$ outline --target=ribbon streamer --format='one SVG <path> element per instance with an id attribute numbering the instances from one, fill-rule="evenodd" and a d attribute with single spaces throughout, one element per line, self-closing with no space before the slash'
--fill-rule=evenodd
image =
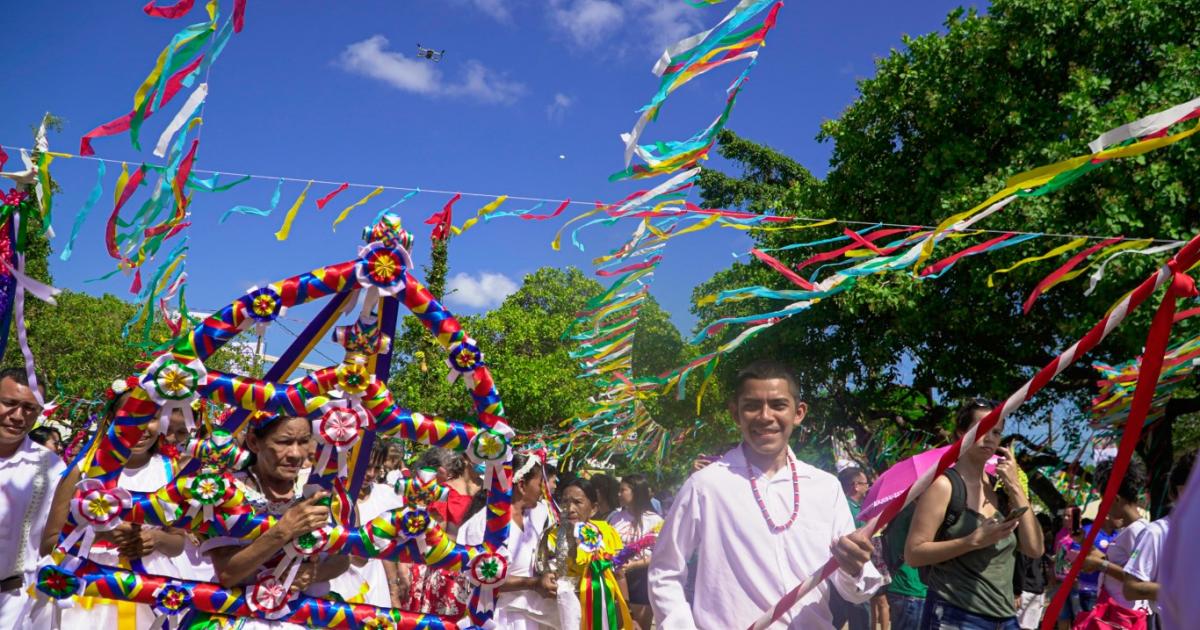
<path id="1" fill-rule="evenodd" d="M 65 261 L 69 260 L 72 254 L 74 244 L 81 228 L 87 217 L 98 202 L 103 193 L 103 182 L 106 172 L 106 166 L 104 162 L 100 161 L 97 168 L 97 180 L 82 208 L 77 213 L 66 245 L 60 255 L 60 260 Z M 127 171 L 123 170 L 122 176 L 127 180 L 128 176 Z"/>

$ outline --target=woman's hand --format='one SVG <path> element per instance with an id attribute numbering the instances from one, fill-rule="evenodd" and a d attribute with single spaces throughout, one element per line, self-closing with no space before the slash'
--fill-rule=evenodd
<path id="1" fill-rule="evenodd" d="M 1006 521 L 998 521 L 994 519 L 986 519 L 977 529 L 967 536 L 968 542 L 972 548 L 977 549 L 993 545 L 1011 534 L 1016 530 L 1019 524 L 1018 520 Z"/>
<path id="2" fill-rule="evenodd" d="M 275 525 L 286 540 L 291 540 L 321 528 L 329 522 L 329 509 L 316 503 L 328 496 L 327 492 L 321 491 L 289 508 Z"/>
<path id="3" fill-rule="evenodd" d="M 1091 573 L 1099 571 L 1106 558 L 1104 554 L 1098 550 L 1093 548 L 1088 555 L 1084 559 L 1082 565 L 1082 572 L 1087 573 Z"/>
<path id="4" fill-rule="evenodd" d="M 1019 475 L 1020 469 L 1011 451 L 1001 446 L 996 452 L 1001 456 L 996 466 L 996 474 L 1003 483 L 1010 499 L 1014 499 L 1010 508 L 1020 507 L 1026 503 L 1025 494 Z"/>
<path id="5" fill-rule="evenodd" d="M 539 587 L 547 596 L 555 596 L 557 593 L 557 577 L 553 572 L 542 574 Z"/>
<path id="6" fill-rule="evenodd" d="M 305 561 L 301 564 L 291 585 L 291 591 L 303 591 L 309 587 L 315 581 L 317 570 L 317 562 Z"/>

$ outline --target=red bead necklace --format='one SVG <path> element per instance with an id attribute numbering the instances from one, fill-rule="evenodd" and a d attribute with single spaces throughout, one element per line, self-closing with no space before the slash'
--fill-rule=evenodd
<path id="1" fill-rule="evenodd" d="M 750 464 L 751 473 L 750 483 L 754 497 L 763 516 L 772 532 L 776 534 L 784 532 L 792 526 L 798 517 L 800 509 L 800 496 L 799 479 L 794 459 L 789 455 L 788 460 L 793 492 L 793 505 L 790 519 L 781 527 L 774 522 L 760 493 L 755 478 L 757 472 L 754 466 Z"/>

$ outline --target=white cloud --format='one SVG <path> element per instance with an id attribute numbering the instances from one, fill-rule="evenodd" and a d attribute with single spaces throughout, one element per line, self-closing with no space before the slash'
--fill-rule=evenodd
<path id="1" fill-rule="evenodd" d="M 448 280 L 445 300 L 451 304 L 457 304 L 476 309 L 492 308 L 499 305 L 508 296 L 517 291 L 519 287 L 515 281 L 500 273 L 485 272 L 479 272 L 478 278 L 473 277 L 469 274 L 461 272 L 457 273 Z"/>
<path id="2" fill-rule="evenodd" d="M 433 62 L 412 57 L 388 49 L 389 41 L 382 35 L 375 35 L 365 40 L 351 44 L 339 56 L 338 63 L 347 71 L 381 81 L 401 90 L 428 96 L 466 97 L 486 103 L 513 103 L 525 92 L 525 86 L 490 70 L 478 61 L 468 60 L 462 64 L 464 69 L 463 75 L 458 82 L 447 82 L 438 66 Z"/>
<path id="3" fill-rule="evenodd" d="M 703 30 L 701 12 L 679 0 L 627 0 L 627 4 L 631 12 L 640 15 L 649 42 L 656 52 L 660 52 L 670 44 Z"/>
<path id="4" fill-rule="evenodd" d="M 630 41 L 637 41 L 659 54 L 668 45 L 702 30 L 704 14 L 682 0 L 547 0 L 552 24 L 563 31 L 571 43 L 581 48 L 591 48 L 603 43 L 622 52 L 629 47 Z M 628 32 L 626 37 L 616 37 L 623 26 Z"/>
<path id="5" fill-rule="evenodd" d="M 566 33 L 573 43 L 581 47 L 592 47 L 613 33 L 625 20 L 625 10 L 621 4 L 612 0 L 549 0 L 552 22 Z"/>
<path id="6" fill-rule="evenodd" d="M 498 21 L 506 23 L 511 20 L 511 12 L 506 0 L 471 0 L 471 3 L 478 9 Z"/>
<path id="7" fill-rule="evenodd" d="M 567 110 L 574 105 L 574 99 L 566 94 L 560 93 L 556 93 L 553 98 L 552 102 L 547 106 L 546 111 L 548 119 L 554 122 L 561 122 L 563 119 Z"/>

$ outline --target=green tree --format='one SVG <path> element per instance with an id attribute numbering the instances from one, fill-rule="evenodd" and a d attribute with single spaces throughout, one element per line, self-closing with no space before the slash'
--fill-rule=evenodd
<path id="1" fill-rule="evenodd" d="M 578 363 L 568 355 L 576 344 L 562 335 L 589 298 L 601 292 L 602 286 L 575 268 L 560 269 L 544 267 L 526 276 L 520 289 L 506 298 L 500 306 L 482 315 L 459 318 L 464 328 L 477 341 L 494 376 L 510 422 L 520 432 L 554 432 L 561 421 L 586 411 L 589 398 L 598 392 L 595 383 L 579 377 Z M 444 363 L 444 352 L 439 348 L 422 363 L 415 360 L 400 363 L 391 382 L 392 391 L 407 407 L 461 418 L 472 414 L 470 399 L 460 383 L 445 385 L 449 369 Z M 659 306 L 651 302 L 644 308 L 637 328 L 634 356 L 635 371 L 642 364 L 647 371 L 664 370 L 683 358 L 684 342 Z M 432 392 L 420 385 L 434 381 L 441 385 Z"/>
<path id="2" fill-rule="evenodd" d="M 1194 0 L 1119 0 L 1044 2 L 1036 0 L 996 0 L 986 16 L 960 10 L 950 13 L 943 32 L 903 39 L 903 46 L 878 61 L 874 77 L 859 81 L 859 96 L 838 118 L 822 124 L 818 138 L 834 145 L 828 176 L 821 182 L 781 154 L 724 132 L 719 152 L 742 166 L 740 177 L 707 172 L 702 180 L 705 201 L 808 217 L 931 225 L 986 198 L 1018 172 L 1086 152 L 1086 143 L 1104 130 L 1194 97 L 1200 90 L 1200 24 Z M 1079 284 L 1061 286 L 1039 300 L 1029 315 L 1022 316 L 1018 306 L 1037 281 L 1063 260 L 1028 266 L 998 278 L 996 289 L 987 287 L 986 273 L 1064 241 L 1047 239 L 963 261 L 938 281 L 920 282 L 906 273 L 867 278 L 851 291 L 772 328 L 724 362 L 725 374 L 745 358 L 765 353 L 798 359 L 804 387 L 814 400 L 811 424 L 817 436 L 848 431 L 857 446 L 881 454 L 879 464 L 912 450 L 911 442 L 943 435 L 952 402 L 974 395 L 1007 396 L 1058 350 L 1075 340 L 1158 261 L 1135 255 L 1116 259 L 1094 295 L 1085 297 Z M 1196 190 L 1200 168 L 1196 143 L 1184 142 L 1150 155 L 1098 169 L 1059 193 L 1015 202 L 980 227 L 1060 233 L 1190 238 L 1200 227 Z M 1095 377 L 1086 360 L 1065 373 L 1025 409 L 1026 418 L 1048 419 L 1052 408 L 1072 408 L 1083 419 Z M 1135 355 L 1144 341 L 1149 309 L 1132 316 L 1091 358 L 1118 362 Z M 787 282 L 760 264 L 736 264 L 697 290 L 697 296 L 744 285 L 782 286 Z M 756 238 L 761 248 L 836 235 L 831 228 L 806 232 L 764 232 Z M 764 311 L 775 305 L 760 300 L 695 310 L 703 319 Z M 805 249 L 779 253 L 784 262 L 795 264 L 816 251 Z M 963 245 L 939 247 L 939 259 Z M 1177 334 L 1195 331 L 1187 322 Z"/>

